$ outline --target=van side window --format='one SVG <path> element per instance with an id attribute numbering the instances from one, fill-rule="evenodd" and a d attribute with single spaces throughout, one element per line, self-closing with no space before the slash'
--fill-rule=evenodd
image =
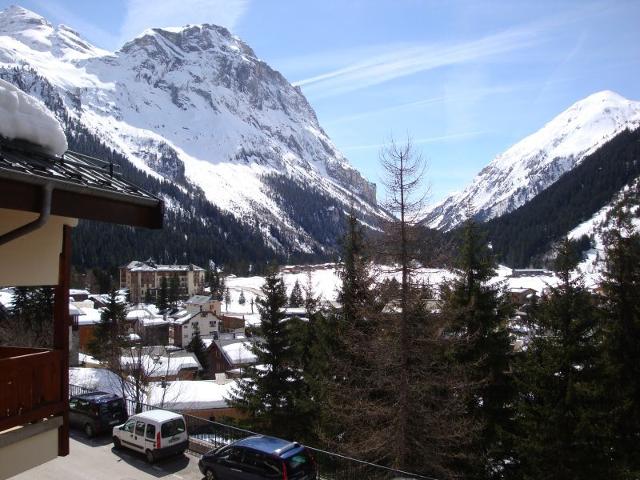
<path id="1" fill-rule="evenodd" d="M 152 441 L 155 437 L 155 425 L 149 424 L 147 424 L 146 433 L 146 438 L 148 439 L 152 439 Z"/>
<path id="2" fill-rule="evenodd" d="M 175 418 L 177 419 L 170 420 L 162 424 L 161 429 L 161 433 L 163 438 L 167 438 L 185 432 L 186 428 L 184 422 L 182 418 Z"/>
<path id="3" fill-rule="evenodd" d="M 137 421 L 135 429 L 135 434 L 137 435 L 142 436 L 144 435 L 145 427 L 145 423 L 142 421 Z"/>
<path id="4" fill-rule="evenodd" d="M 133 433 L 134 427 L 136 422 L 134 421 L 136 420 L 131 420 L 127 422 L 126 422 L 123 428 L 124 431 L 131 433 Z"/>

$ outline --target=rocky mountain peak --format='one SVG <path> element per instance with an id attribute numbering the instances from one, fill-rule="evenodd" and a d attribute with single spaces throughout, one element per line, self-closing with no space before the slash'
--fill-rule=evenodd
<path id="1" fill-rule="evenodd" d="M 462 192 L 452 195 L 429 210 L 426 215 L 425 223 L 433 228 L 451 229 L 465 219 L 468 209 L 478 220 L 487 220 L 514 210 L 530 200 L 557 180 L 562 174 L 578 165 L 588 155 L 625 129 L 634 129 L 640 127 L 640 102 L 627 99 L 612 91 L 604 89 L 576 102 L 537 131 L 515 144 L 487 165 Z"/>

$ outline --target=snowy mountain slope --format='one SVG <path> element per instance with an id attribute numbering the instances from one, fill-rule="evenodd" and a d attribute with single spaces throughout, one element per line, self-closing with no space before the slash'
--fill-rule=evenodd
<path id="1" fill-rule="evenodd" d="M 65 25 L 55 27 L 38 15 L 20 7 L 10 7 L 0 13 L 0 71 L 13 78 L 36 95 L 44 90 L 34 88 L 30 78 L 39 76 L 52 86 L 62 103 L 57 115 L 77 122 L 115 151 L 125 156 L 137 168 L 158 179 L 173 182 L 188 190 L 193 186 L 200 188 L 210 202 L 261 232 L 274 250 L 309 252 L 322 250 L 325 245 L 293 220 L 285 207 L 287 199 L 278 198 L 263 179 L 264 175 L 281 175 L 295 183 L 314 190 L 327 199 L 327 208 L 337 202 L 346 209 L 352 198 L 364 217 L 372 221 L 384 214 L 375 206 L 375 186 L 364 179 L 335 147 L 320 126 L 313 110 L 298 88 L 293 87 L 280 74 L 258 59 L 250 47 L 221 27 L 206 25 L 148 30 L 113 53 L 96 48 Z"/>
<path id="2" fill-rule="evenodd" d="M 634 216 L 633 227 L 636 232 L 640 231 L 640 177 L 622 189 L 619 194 L 590 218 L 573 229 L 566 235 L 568 239 L 576 241 L 585 236 L 589 237 L 591 242 L 591 248 L 583 253 L 583 260 L 578 264 L 578 269 L 585 277 L 588 284 L 597 284 L 601 279 L 601 275 L 605 268 L 606 256 L 605 242 L 603 236 L 604 232 L 613 227 L 613 213 L 614 209 L 624 203 Z"/>
<path id="3" fill-rule="evenodd" d="M 434 206 L 426 214 L 424 223 L 433 228 L 449 230 L 464 220 L 469 210 L 477 219 L 484 221 L 512 211 L 524 204 L 555 182 L 562 174 L 575 167 L 587 156 L 624 129 L 634 129 L 640 126 L 640 102 L 628 100 L 611 91 L 601 91 L 579 101 L 549 122 L 543 128 L 519 142 L 498 156 L 477 175 L 469 186 Z"/>

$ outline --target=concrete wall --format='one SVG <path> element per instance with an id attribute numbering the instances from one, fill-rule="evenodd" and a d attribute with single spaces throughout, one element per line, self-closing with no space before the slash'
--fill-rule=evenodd
<path id="1" fill-rule="evenodd" d="M 54 459 L 58 456 L 58 429 L 62 423 L 61 417 L 55 417 L 50 420 L 27 425 L 19 428 L 0 433 L 0 480 L 6 479 Z"/>
<path id="2" fill-rule="evenodd" d="M 62 229 L 63 225 L 77 226 L 77 219 L 56 216 L 52 216 L 43 227 L 22 237 L 0 246 L 0 286 L 27 286 L 56 285 L 58 281 L 59 257 L 62 246 Z M 39 214 L 14 210 L 0 209 L 0 235 L 37 219 Z"/>

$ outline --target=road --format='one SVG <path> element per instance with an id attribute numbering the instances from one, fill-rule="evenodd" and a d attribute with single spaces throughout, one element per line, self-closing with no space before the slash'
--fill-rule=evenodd
<path id="1" fill-rule="evenodd" d="M 197 467 L 198 460 L 195 456 L 188 454 L 159 461 L 152 465 L 147 464 L 143 455 L 127 449 L 114 450 L 109 436 L 88 440 L 80 433 L 72 432 L 70 443 L 70 454 L 66 457 L 59 457 L 49 462 L 11 478 L 10 480 L 141 480 L 149 479 L 186 480 L 201 480 L 202 476 Z"/>

